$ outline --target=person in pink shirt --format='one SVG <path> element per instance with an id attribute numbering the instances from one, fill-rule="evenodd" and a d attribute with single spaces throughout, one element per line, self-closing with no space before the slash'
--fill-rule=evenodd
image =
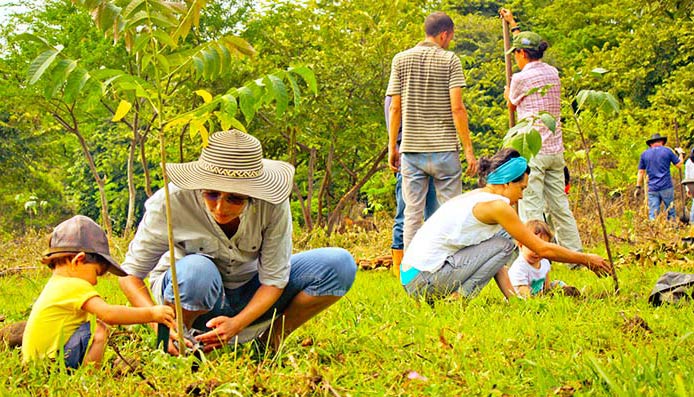
<path id="1" fill-rule="evenodd" d="M 519 202 L 519 213 L 522 220 L 542 219 L 545 211 L 551 217 L 555 232 L 557 243 L 574 251 L 582 251 L 582 245 L 574 217 L 570 209 L 568 198 L 564 191 L 565 186 L 564 171 L 565 163 L 563 154 L 564 150 L 560 114 L 561 103 L 560 96 L 561 86 L 557 69 L 541 61 L 548 44 L 538 34 L 528 31 L 522 32 L 510 10 L 502 9 L 499 14 L 508 22 L 514 36 L 511 48 L 508 52 L 513 52 L 516 63 L 521 70 L 513 75 L 509 87 L 504 91 L 509 107 L 516 112 L 519 120 L 536 117 L 542 112 L 548 112 L 556 119 L 556 128 L 553 133 L 539 120 L 535 126 L 542 138 L 542 146 L 540 152 L 529 161 L 531 171 L 527 189 L 524 193 L 524 199 Z"/>

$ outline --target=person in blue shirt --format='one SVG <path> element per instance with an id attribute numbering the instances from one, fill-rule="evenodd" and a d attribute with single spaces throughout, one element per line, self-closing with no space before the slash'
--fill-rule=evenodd
<path id="1" fill-rule="evenodd" d="M 674 153 L 672 149 L 665 147 L 668 138 L 657 133 L 651 136 L 645 143 L 650 147 L 641 154 L 638 168 L 637 181 L 634 195 L 637 199 L 641 194 L 643 190 L 644 175 L 648 177 L 648 197 L 649 219 L 652 220 L 661 212 L 661 203 L 667 212 L 667 217 L 670 221 L 676 219 L 675 209 L 673 204 L 674 198 L 674 189 L 670 172 L 670 164 L 674 165 L 680 169 L 683 164 L 683 153 L 680 148 L 679 156 Z"/>

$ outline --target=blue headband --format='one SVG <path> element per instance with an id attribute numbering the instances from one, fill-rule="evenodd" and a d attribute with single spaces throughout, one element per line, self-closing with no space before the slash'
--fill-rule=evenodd
<path id="1" fill-rule="evenodd" d="M 488 175 L 487 180 L 487 184 L 506 184 L 516 179 L 526 172 L 528 164 L 524 157 L 515 157 L 500 166 Z"/>

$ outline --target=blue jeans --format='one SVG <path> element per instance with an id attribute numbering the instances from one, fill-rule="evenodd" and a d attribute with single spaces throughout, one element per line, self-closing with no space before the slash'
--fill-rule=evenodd
<path id="1" fill-rule="evenodd" d="M 471 298 L 478 294 L 481 290 L 511 258 L 515 249 L 515 245 L 508 235 L 500 233 L 476 245 L 463 248 L 452 255 L 448 256 L 441 268 L 433 272 L 424 271 L 419 273 L 404 287 L 407 293 L 414 297 L 423 296 L 428 299 L 445 297 L 454 292 L 459 292 L 463 297 Z"/>
<path id="2" fill-rule="evenodd" d="M 670 188 L 659 191 L 648 191 L 649 220 L 654 220 L 659 213 L 661 213 L 661 202 L 667 212 L 667 216 L 668 220 L 676 220 L 676 215 L 673 203 L 674 199 L 674 188 Z"/>
<path id="3" fill-rule="evenodd" d="M 91 333 L 90 322 L 85 322 L 74 332 L 66 343 L 63 349 L 64 355 L 64 359 L 66 368 L 76 369 L 81 365 L 88 350 Z"/>
<path id="4" fill-rule="evenodd" d="M 419 153 L 401 153 L 402 194 L 405 203 L 404 218 L 404 248 L 406 249 L 417 231 L 423 223 L 425 203 L 429 185 L 429 177 L 433 178 L 438 203 L 442 204 L 454 197 L 462 194 L 462 183 L 461 179 L 462 171 L 458 151 L 449 152 Z"/>
<path id="5" fill-rule="evenodd" d="M 689 220 L 690 225 L 694 225 L 694 200 L 693 198 L 690 211 Z"/>
<path id="6" fill-rule="evenodd" d="M 244 309 L 261 285 L 257 274 L 245 284 L 235 289 L 224 288 L 220 274 L 214 262 L 205 256 L 196 254 L 186 256 L 177 262 L 177 275 L 181 305 L 187 311 L 209 311 L 194 320 L 193 328 L 203 331 L 209 330 L 205 325 L 210 319 L 220 316 L 233 317 Z M 344 296 L 352 286 L 356 273 L 356 264 L 350 253 L 340 248 L 320 248 L 292 255 L 290 261 L 291 267 L 289 280 L 280 297 L 270 309 L 252 323 L 257 324 L 281 315 L 298 293 L 303 292 L 312 296 Z M 163 295 L 166 302 L 174 302 L 170 271 L 166 272 L 162 285 Z"/>
<path id="7" fill-rule="evenodd" d="M 396 212 L 392 232 L 392 249 L 401 250 L 404 248 L 403 235 L 403 230 L 405 203 L 402 196 L 402 177 L 401 173 L 395 173 L 396 179 L 395 191 L 396 205 Z M 436 192 L 434 187 L 433 178 L 429 177 L 429 185 L 426 198 L 424 213 L 424 220 L 428 219 L 438 208 L 439 205 L 436 196 Z"/>

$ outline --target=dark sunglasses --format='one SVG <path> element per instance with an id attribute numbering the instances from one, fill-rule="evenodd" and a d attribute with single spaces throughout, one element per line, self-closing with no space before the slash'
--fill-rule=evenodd
<path id="1" fill-rule="evenodd" d="M 246 203 L 251 198 L 247 197 L 238 196 L 230 193 L 226 193 L 217 191 L 203 191 L 202 193 L 204 198 L 211 201 L 216 201 L 220 199 L 224 193 L 226 195 L 225 199 L 227 203 L 235 205 L 241 205 Z"/>

